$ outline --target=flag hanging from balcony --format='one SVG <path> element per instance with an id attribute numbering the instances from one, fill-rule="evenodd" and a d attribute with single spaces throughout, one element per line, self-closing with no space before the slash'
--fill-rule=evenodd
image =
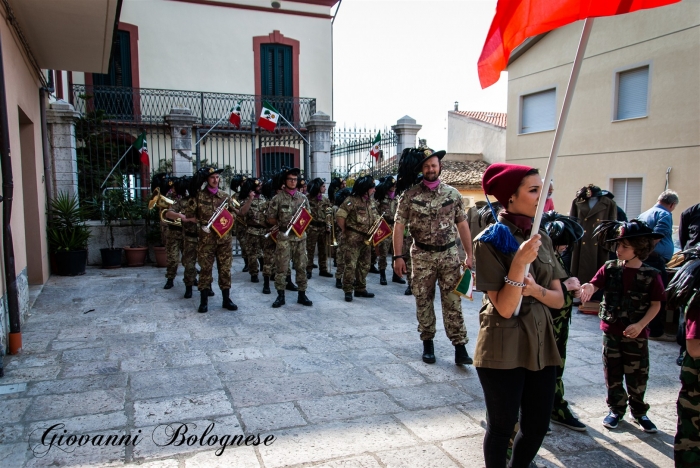
<path id="1" fill-rule="evenodd" d="M 375 246 L 382 242 L 383 240 L 392 235 L 392 229 L 385 219 L 382 216 L 379 226 L 375 232 L 372 238 L 372 242 L 374 246 Z"/>
<path id="2" fill-rule="evenodd" d="M 241 118 L 241 102 L 237 101 L 231 110 L 231 113 L 228 120 L 233 125 L 239 128 L 240 128 Z"/>
<path id="3" fill-rule="evenodd" d="M 370 155 L 375 158 L 376 161 L 380 160 L 379 159 L 380 154 L 381 132 L 378 132 L 374 140 L 372 145 L 373 145 L 370 151 Z"/>
<path id="4" fill-rule="evenodd" d="M 135 142 L 134 141 L 133 147 L 139 152 L 142 165 L 149 166 L 150 162 L 147 145 L 146 133 L 144 132 L 139 135 L 139 136 Z"/>
<path id="5" fill-rule="evenodd" d="M 279 114 L 276 109 L 266 102 L 263 102 L 261 114 L 257 123 L 258 126 L 268 131 L 273 131 L 276 127 L 279 118 Z"/>
<path id="6" fill-rule="evenodd" d="M 478 62 L 478 73 L 482 88 L 487 88 L 498 81 L 501 71 L 506 69 L 511 52 L 526 39 L 582 19 L 589 18 L 619 15 L 643 9 L 649 9 L 675 3 L 681 0 L 509 0 L 498 0 L 496 12 Z"/>
<path id="7" fill-rule="evenodd" d="M 306 208 L 302 208 L 297 218 L 292 225 L 292 229 L 297 236 L 297 237 L 301 238 L 308 227 L 313 218 L 309 212 Z"/>

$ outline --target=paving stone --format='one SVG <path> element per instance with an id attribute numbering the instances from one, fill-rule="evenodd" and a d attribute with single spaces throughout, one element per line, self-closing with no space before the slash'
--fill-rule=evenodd
<path id="1" fill-rule="evenodd" d="M 473 398 L 465 394 L 458 389 L 446 383 L 437 383 L 435 384 L 427 384 L 416 386 L 396 388 L 387 390 L 387 393 L 397 401 L 402 406 L 410 410 L 444 406 L 463 403 Z"/>
<path id="2" fill-rule="evenodd" d="M 193 394 L 182 397 L 137 401 L 134 402 L 134 422 L 137 427 L 155 425 L 170 422 L 179 422 L 234 413 L 233 410 L 223 390 L 204 394 Z"/>
<path id="3" fill-rule="evenodd" d="M 35 397 L 33 402 L 25 417 L 29 421 L 37 421 L 89 414 L 105 413 L 123 410 L 125 401 L 125 389 L 111 389 L 109 390 L 96 390 L 87 392 L 59 395 L 44 395 Z"/>
<path id="4" fill-rule="evenodd" d="M 26 464 L 26 468 L 40 467 L 73 466 L 89 467 L 94 466 L 112 466 L 123 465 L 126 457 L 126 449 L 124 445 L 117 445 L 105 444 L 98 446 L 87 444 L 80 446 L 76 443 L 70 446 L 50 446 L 50 440 L 43 444 L 38 440 L 31 440 L 30 445 L 30 453 Z M 97 432 L 74 434 L 77 438 L 86 434 L 91 440 L 99 435 L 103 435 L 106 439 L 107 435 L 116 435 L 121 439 L 127 432 L 114 430 L 107 433 Z"/>
<path id="5" fill-rule="evenodd" d="M 5 375 L 2 379 L 2 384 L 4 385 L 34 381 L 53 380 L 58 375 L 61 369 L 59 366 L 48 366 L 46 367 L 35 367 L 11 369 L 5 370 Z"/>
<path id="6" fill-rule="evenodd" d="M 77 361 L 103 361 L 107 359 L 107 349 L 104 347 L 95 347 L 93 348 L 85 348 L 77 350 L 69 350 L 63 351 L 61 360 L 64 362 L 69 363 Z"/>
<path id="7" fill-rule="evenodd" d="M 315 468 L 381 468 L 381 466 L 376 459 L 369 455 L 363 455 L 339 460 L 335 460 L 312 465 Z"/>
<path id="8" fill-rule="evenodd" d="M 230 348 L 210 352 L 212 362 L 226 362 L 250 360 L 260 359 L 264 357 L 261 351 L 257 348 Z"/>
<path id="9" fill-rule="evenodd" d="M 241 408 L 239 411 L 242 421 L 248 432 L 271 432 L 277 429 L 298 426 L 302 426 L 307 424 L 301 414 L 292 402 L 284 403 L 257 406 L 248 408 Z"/>
<path id="10" fill-rule="evenodd" d="M 335 369 L 324 371 L 323 374 L 340 393 L 344 393 L 375 390 L 383 387 L 383 383 L 373 374 L 363 368 L 356 367 L 347 369 Z"/>
<path id="11" fill-rule="evenodd" d="M 177 369 L 168 369 L 131 373 L 130 384 L 133 398 L 137 399 L 154 398 L 164 396 L 191 393 L 199 393 L 216 390 L 223 387 L 212 365 L 197 367 L 192 367 Z"/>
<path id="12" fill-rule="evenodd" d="M 226 383 L 233 398 L 234 406 L 242 407 L 298 400 L 304 398 L 320 397 L 337 393 L 328 380 L 320 374 L 311 373 L 297 376 L 281 375 L 273 377 Z"/>
<path id="13" fill-rule="evenodd" d="M 189 367 L 194 366 L 209 365 L 211 364 L 211 360 L 205 351 L 197 350 L 195 351 L 171 353 L 168 360 L 173 367 Z"/>
<path id="14" fill-rule="evenodd" d="M 114 374 L 120 372 L 119 363 L 118 361 L 107 360 L 109 361 L 80 361 L 64 365 L 61 375 L 62 378 L 82 377 L 84 376 Z"/>
<path id="15" fill-rule="evenodd" d="M 476 378 L 476 372 L 474 368 L 470 366 L 458 366 L 452 361 L 442 359 L 433 364 L 427 364 L 421 361 L 411 361 L 407 363 L 410 367 L 425 377 L 428 381 L 437 382 L 443 382 L 457 380 L 472 377 Z"/>
<path id="16" fill-rule="evenodd" d="M 382 382 L 388 387 L 402 387 L 421 384 L 426 382 L 425 378 L 410 367 L 404 364 L 385 364 L 383 365 L 377 365 L 367 366 L 367 369 L 375 375 Z"/>
<path id="17" fill-rule="evenodd" d="M 163 342 L 176 341 L 185 342 L 190 340 L 191 336 L 190 332 L 186 329 L 174 329 L 176 330 L 158 331 L 154 332 L 154 342 Z"/>
<path id="18" fill-rule="evenodd" d="M 364 416 L 391 413 L 401 411 L 401 408 L 394 403 L 383 392 L 368 392 L 364 393 L 349 394 L 323 397 L 317 399 L 301 400 L 298 403 L 303 412 L 311 422 L 322 422 Z"/>
<path id="19" fill-rule="evenodd" d="M 439 443 L 443 450 L 464 467 L 483 467 L 485 463 L 483 455 L 483 434 L 470 437 L 466 437 L 449 440 Z"/>
<path id="20" fill-rule="evenodd" d="M 23 398 L 19 399 L 10 399 L 0 400 L 0 424 L 4 424 L 18 422 L 22 417 L 31 404 L 31 399 L 27 398 Z"/>
<path id="21" fill-rule="evenodd" d="M 256 360 L 250 360 L 234 362 L 218 362 L 214 363 L 214 367 L 219 371 L 223 381 L 233 381 L 246 380 L 254 378 L 269 377 L 277 376 L 285 372 L 286 368 L 285 363 L 266 359 L 258 359 Z"/>
<path id="22" fill-rule="evenodd" d="M 40 367 L 53 365 L 57 363 L 58 354 L 54 352 L 50 353 L 31 353 L 23 348 L 23 353 L 19 356 L 9 361 L 5 366 L 6 371 L 18 368 Z"/>
<path id="23" fill-rule="evenodd" d="M 184 468 L 259 468 L 260 466 L 257 456 L 253 447 L 240 447 L 232 448 L 228 447 L 220 456 L 215 455 L 216 450 L 212 450 L 196 454 L 192 457 L 185 459 L 184 464 Z"/>
<path id="24" fill-rule="evenodd" d="M 0 426 L 0 445 L 5 444 L 9 444 L 14 442 L 18 442 L 22 438 L 24 430 L 24 425 L 20 424 L 4 424 Z"/>
<path id="25" fill-rule="evenodd" d="M 354 366 L 338 355 L 307 354 L 305 355 L 296 355 L 283 358 L 287 366 L 287 371 L 298 374 L 300 373 L 321 372 L 330 369 L 335 369 L 350 368 Z"/>
<path id="26" fill-rule="evenodd" d="M 435 446 L 429 445 L 422 445 L 388 451 L 376 453 L 386 468 L 403 468 L 423 466 L 424 467 L 432 466 L 444 468 L 459 467 L 445 453 Z"/>
<path id="27" fill-rule="evenodd" d="M 457 409 L 450 407 L 443 407 L 434 409 L 400 413 L 395 415 L 405 426 L 420 438 L 427 442 L 433 442 L 475 435 L 484 432 L 481 427 Z"/>
<path id="28" fill-rule="evenodd" d="M 28 433 L 34 441 L 48 429 L 57 424 L 63 425 L 65 430 L 70 434 L 82 434 L 92 432 L 98 432 L 113 429 L 122 429 L 126 427 L 127 423 L 127 417 L 124 411 L 99 414 L 89 414 L 72 417 L 64 417 L 59 419 L 36 421 L 28 425 Z"/>
<path id="29" fill-rule="evenodd" d="M 7 467 L 20 467 L 24 465 L 27 455 L 27 445 L 25 441 L 24 443 L 6 444 L 0 445 L 0 466 Z"/>

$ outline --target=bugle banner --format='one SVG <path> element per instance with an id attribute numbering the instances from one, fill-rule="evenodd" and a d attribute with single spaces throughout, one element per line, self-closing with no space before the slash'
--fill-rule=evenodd
<path id="1" fill-rule="evenodd" d="M 215 219 L 211 226 L 211 228 L 217 233 L 220 238 L 224 237 L 232 228 L 234 224 L 234 220 L 233 216 L 227 209 L 223 209 Z"/>
<path id="2" fill-rule="evenodd" d="M 380 222 L 372 238 L 372 242 L 374 246 L 376 246 L 388 237 L 392 235 L 392 229 L 385 219 L 382 217 Z"/>
<path id="3" fill-rule="evenodd" d="M 474 281 L 473 276 L 471 270 L 467 268 L 462 276 L 461 280 L 457 285 L 453 292 L 457 294 L 462 297 L 466 298 L 473 301 L 473 291 Z"/>
<path id="4" fill-rule="evenodd" d="M 301 207 L 298 215 L 291 225 L 291 228 L 297 236 L 297 237 L 301 238 L 308 227 L 313 218 L 309 212 L 305 207 Z"/>

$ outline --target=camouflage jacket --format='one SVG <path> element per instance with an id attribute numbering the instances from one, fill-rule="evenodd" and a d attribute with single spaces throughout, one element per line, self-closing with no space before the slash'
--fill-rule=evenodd
<path id="1" fill-rule="evenodd" d="M 183 214 L 188 218 L 196 218 L 196 199 L 193 197 L 184 198 L 179 196 L 174 199 L 175 203 L 170 207 L 169 211 Z M 199 229 L 199 223 L 186 222 L 181 222 L 185 233 L 193 235 L 198 235 Z"/>
<path id="2" fill-rule="evenodd" d="M 372 226 L 378 218 L 379 214 L 376 210 L 376 205 L 373 199 L 355 196 L 348 196 L 346 200 L 342 203 L 335 215 L 340 218 L 345 218 L 345 227 L 351 231 L 362 234 L 368 234 Z"/>
<path id="3" fill-rule="evenodd" d="M 630 290 L 625 291 L 623 287 L 623 262 L 619 260 L 610 260 L 605 263 L 605 282 L 603 299 L 600 305 L 599 317 L 609 323 L 615 323 L 619 318 L 634 324 L 643 318 L 651 305 L 650 296 L 650 285 L 659 274 L 658 270 L 644 264 L 639 268 L 634 282 Z"/>
<path id="4" fill-rule="evenodd" d="M 313 219 L 312 223 L 310 228 L 314 228 L 326 231 L 325 230 L 326 228 L 325 218 L 326 220 L 326 210 L 332 206 L 331 201 L 326 197 L 322 197 L 320 201 L 315 197 L 311 197 L 307 196 L 310 208 L 310 212 Z"/>
<path id="5" fill-rule="evenodd" d="M 267 230 L 266 212 L 268 204 L 268 200 L 262 195 L 253 199 L 249 208 L 244 218 L 247 225 L 247 232 L 256 235 L 264 235 Z"/>
<path id="6" fill-rule="evenodd" d="M 278 240 L 287 240 L 296 241 L 306 239 L 306 231 L 300 239 L 291 231 L 289 236 L 285 236 L 285 233 L 291 220 L 301 205 L 305 206 L 307 210 L 310 210 L 308 200 L 305 195 L 298 191 L 295 192 L 294 196 L 290 195 L 286 190 L 282 190 L 269 201 L 266 212 L 266 218 L 271 218 L 275 219 L 280 229 Z"/>
<path id="7" fill-rule="evenodd" d="M 229 195 L 220 188 L 216 194 L 212 195 L 206 187 L 197 193 L 196 202 L 196 216 L 201 226 L 206 226 L 213 214 L 223 202 L 230 199 Z M 218 235 L 212 231 L 208 234 L 201 230 L 200 239 L 210 239 L 214 241 L 218 240 Z M 232 234 L 230 229 L 222 239 L 223 240 L 231 239 Z M 233 212 L 229 202 L 229 211 Z"/>
<path id="8" fill-rule="evenodd" d="M 395 217 L 395 221 L 404 225 L 410 225 L 410 235 L 418 242 L 434 246 L 443 246 L 456 240 L 457 231 L 456 224 L 466 220 L 466 215 L 461 194 L 454 188 L 441 182 L 435 190 L 431 190 L 421 183 L 404 192 L 399 201 Z"/>
<path id="9" fill-rule="evenodd" d="M 397 199 L 390 199 L 389 197 L 385 197 L 382 201 L 378 202 L 378 210 L 379 214 L 384 213 L 384 217 L 387 222 L 391 225 L 393 225 L 398 203 Z"/>

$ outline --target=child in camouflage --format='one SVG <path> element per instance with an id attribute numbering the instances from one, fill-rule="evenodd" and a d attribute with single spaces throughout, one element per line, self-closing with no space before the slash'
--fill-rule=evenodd
<path id="1" fill-rule="evenodd" d="M 642 262 L 654 249 L 654 240 L 660 237 L 643 222 L 635 219 L 629 222 L 605 221 L 596 228 L 595 235 L 611 250 L 615 250 L 618 258 L 607 262 L 600 268 L 592 280 L 581 287 L 581 301 L 586 302 L 599 289 L 603 289 L 603 300 L 600 305 L 601 329 L 603 333 L 603 360 L 607 391 L 607 403 L 610 413 L 603 419 L 603 425 L 610 429 L 616 429 L 626 410 L 629 395 L 629 405 L 634 421 L 644 432 L 654 433 L 658 430 L 646 414 L 650 406 L 643 401 L 649 375 L 648 324 L 659 311 L 661 302 L 665 300 L 664 287 L 658 271 Z M 626 382 L 627 392 L 622 384 Z"/>

